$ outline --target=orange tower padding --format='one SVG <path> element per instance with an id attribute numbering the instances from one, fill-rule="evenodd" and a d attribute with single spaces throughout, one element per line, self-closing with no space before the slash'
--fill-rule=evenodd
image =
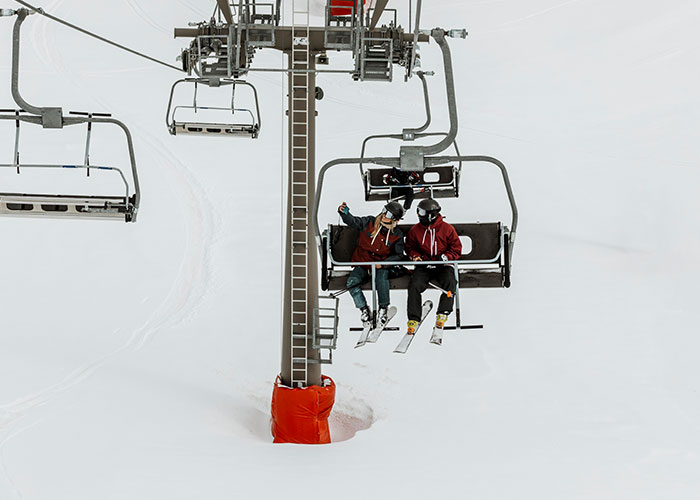
<path id="1" fill-rule="evenodd" d="M 328 419 L 334 403 L 336 387 L 332 379 L 326 376 L 322 376 L 323 386 L 312 386 L 304 388 L 291 388 L 281 385 L 279 376 L 274 387 L 271 406 L 272 420 L 272 432 L 275 443 L 322 444 L 327 444 L 331 442 Z"/>
<path id="2" fill-rule="evenodd" d="M 353 3 L 355 6 L 355 13 L 359 8 L 360 0 L 331 0 L 331 16 L 351 16 L 353 13 Z M 363 0 L 362 4 L 366 3 L 366 0 Z"/>

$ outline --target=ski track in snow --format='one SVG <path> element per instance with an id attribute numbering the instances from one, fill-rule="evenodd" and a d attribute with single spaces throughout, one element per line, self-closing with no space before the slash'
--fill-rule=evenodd
<path id="1" fill-rule="evenodd" d="M 150 26 L 159 31 L 165 33 L 171 33 L 171 30 L 161 25 L 148 14 L 143 9 L 139 4 L 133 0 L 125 0 L 126 4 L 130 7 L 135 14 L 143 20 Z"/>
<path id="2" fill-rule="evenodd" d="M 581 0 L 569 0 L 552 6 L 516 19 L 503 23 L 494 27 L 490 29 L 484 30 L 484 33 L 489 33 L 501 30 L 509 27 L 516 24 L 535 18 L 571 4 L 579 2 Z"/>
<path id="3" fill-rule="evenodd" d="M 12 439 L 35 425 L 38 421 L 16 428 L 27 419 L 32 411 L 46 405 L 86 380 L 97 370 L 111 359 L 124 352 L 140 350 L 150 342 L 159 331 L 181 325 L 196 314 L 199 305 L 206 295 L 211 275 L 210 264 L 210 250 L 214 235 L 212 228 L 211 211 L 208 205 L 206 194 L 183 163 L 170 153 L 163 143 L 143 127 L 137 124 L 131 126 L 131 130 L 137 130 L 141 145 L 151 150 L 151 158 L 165 172 L 164 176 L 187 208 L 184 212 L 185 242 L 183 256 L 177 275 L 166 297 L 141 326 L 137 328 L 123 345 L 73 370 L 59 382 L 0 407 L 0 468 L 13 497 L 22 498 L 11 478 L 4 455 L 4 447 Z M 68 79 L 106 109 L 114 108 L 96 96 L 92 95 L 80 80 L 67 71 L 56 45 L 48 41 L 47 31 L 50 21 L 35 24 L 30 32 L 33 46 L 44 66 L 53 67 L 60 76 Z M 57 0 L 46 9 L 54 10 L 66 0 Z"/>
<path id="4" fill-rule="evenodd" d="M 187 8 L 194 13 L 198 15 L 205 16 L 209 17 L 209 14 L 192 6 L 192 5 L 187 2 L 183 0 L 177 0 L 177 3 Z"/>

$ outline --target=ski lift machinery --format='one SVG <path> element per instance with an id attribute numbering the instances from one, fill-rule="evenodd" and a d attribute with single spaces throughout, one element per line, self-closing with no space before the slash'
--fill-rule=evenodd
<path id="1" fill-rule="evenodd" d="M 8 164 L 0 164 L 0 168 L 13 169 L 19 174 L 25 169 L 75 169 L 84 170 L 89 177 L 91 171 L 115 173 L 124 185 L 124 194 L 103 196 L 85 195 L 12 193 L 0 192 L 0 215 L 39 217 L 109 219 L 135 222 L 140 200 L 140 191 L 132 138 L 129 130 L 124 123 L 104 113 L 69 112 L 69 116 L 65 116 L 61 107 L 39 107 L 31 105 L 20 96 L 19 89 L 20 28 L 27 16 L 34 13 L 26 9 L 13 10 L 3 9 L 2 16 L 17 15 L 13 32 L 12 75 L 12 95 L 19 109 L 0 109 L 0 120 L 15 121 L 15 135 L 13 161 Z M 66 126 L 86 124 L 87 130 L 83 161 L 76 164 L 26 164 L 21 162 L 20 147 L 20 137 L 21 123 L 40 125 L 46 129 L 61 129 Z M 119 127 L 125 135 L 131 171 L 131 185 L 120 167 L 90 164 L 90 147 L 94 124 L 107 124 Z"/>
<path id="2" fill-rule="evenodd" d="M 377 307 L 377 297 L 375 285 L 377 262 L 351 262 L 351 256 L 359 237 L 359 232 L 344 226 L 330 225 L 322 233 L 318 223 L 318 211 L 326 173 L 330 169 L 339 165 L 358 165 L 363 182 L 366 200 L 396 200 L 401 196 L 393 196 L 397 189 L 409 189 L 419 197 L 458 197 L 460 173 L 464 163 L 487 163 L 500 169 L 511 211 L 510 226 L 505 225 L 501 222 L 483 223 L 453 223 L 459 237 L 467 237 L 472 241 L 471 250 L 459 259 L 448 263 L 441 261 L 391 261 L 390 266 L 415 266 L 452 265 L 457 283 L 455 325 L 445 326 L 447 330 L 477 328 L 481 325 L 462 325 L 459 288 L 491 288 L 510 287 L 510 272 L 512 253 L 518 221 L 518 212 L 505 164 L 495 158 L 487 156 L 465 156 L 460 154 L 455 141 L 458 129 L 458 119 L 451 57 L 444 31 L 437 29 L 430 33 L 442 50 L 444 65 L 450 125 L 448 133 L 426 133 L 431 118 L 425 74 L 417 73 L 423 82 L 427 119 L 426 124 L 417 129 L 404 129 L 402 134 L 387 134 L 370 136 L 364 140 L 360 158 L 335 159 L 325 164 L 320 171 L 314 209 L 314 227 L 322 265 L 321 289 L 339 292 L 330 295 L 334 298 L 346 291 L 345 282 L 353 266 L 364 265 L 371 267 L 372 280 L 363 284 L 363 288 L 372 290 L 374 311 Z M 399 139 L 406 142 L 433 135 L 445 136 L 440 142 L 431 146 L 401 146 L 399 157 L 365 157 L 366 144 L 371 140 L 381 138 Z M 396 171 L 415 175 L 416 182 L 403 185 L 388 185 L 384 180 Z M 408 289 L 409 277 L 405 275 L 390 280 L 391 289 Z M 457 155 L 447 156 L 436 156 L 453 144 Z M 428 174 L 434 174 L 435 181 L 428 181 Z M 406 233 L 411 225 L 404 225 L 401 229 Z M 366 164 L 379 166 L 367 168 Z"/>

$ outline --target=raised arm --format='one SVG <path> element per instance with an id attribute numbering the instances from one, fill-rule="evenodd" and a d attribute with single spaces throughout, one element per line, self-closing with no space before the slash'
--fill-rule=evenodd
<path id="1" fill-rule="evenodd" d="M 345 201 L 338 207 L 338 211 L 342 220 L 349 227 L 362 231 L 375 217 L 372 216 L 358 217 L 351 215 L 349 209 Z"/>

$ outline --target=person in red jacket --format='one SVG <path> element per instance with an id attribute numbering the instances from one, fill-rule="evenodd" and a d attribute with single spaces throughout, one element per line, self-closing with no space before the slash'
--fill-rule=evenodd
<path id="1" fill-rule="evenodd" d="M 460 259 L 462 250 L 462 244 L 454 227 L 445 221 L 440 214 L 441 208 L 437 201 L 429 198 L 421 201 L 418 206 L 417 210 L 419 222 L 410 229 L 406 239 L 406 251 L 408 258 L 414 261 L 447 261 Z M 441 295 L 437 311 L 436 326 L 442 328 L 454 305 L 454 295 L 457 285 L 453 266 L 443 265 L 433 266 L 416 266 L 411 278 L 408 288 L 408 328 L 407 333 L 414 334 L 421 319 L 422 307 L 422 294 L 427 288 L 430 281 L 448 292 Z"/>
<path id="2" fill-rule="evenodd" d="M 402 232 L 396 228 L 397 222 L 403 217 L 404 211 L 400 204 L 396 202 L 389 202 L 378 216 L 372 216 L 358 217 L 351 215 L 348 206 L 344 201 L 337 209 L 344 223 L 349 226 L 360 231 L 360 235 L 357 246 L 352 256 L 352 262 L 369 262 L 399 260 L 403 257 L 404 247 Z M 360 286 L 371 277 L 371 266 L 356 266 L 347 278 L 347 286 L 356 306 L 361 310 L 361 320 L 365 326 L 371 321 L 371 312 Z M 378 296 L 378 302 L 379 308 L 376 321 L 383 323 L 387 320 L 388 307 L 390 303 L 389 280 L 389 267 L 377 266 L 375 283 Z"/>

